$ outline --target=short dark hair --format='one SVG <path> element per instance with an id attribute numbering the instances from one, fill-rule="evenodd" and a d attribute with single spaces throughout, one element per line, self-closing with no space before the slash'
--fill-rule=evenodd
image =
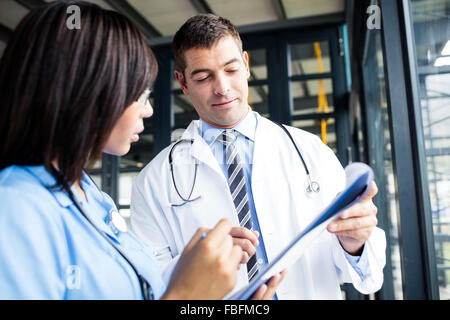
<path id="1" fill-rule="evenodd" d="M 13 32 L 0 63 L 0 169 L 10 165 L 43 165 L 51 172 L 63 172 L 65 181 L 57 180 L 60 186 L 67 189 L 69 184 L 82 178 L 83 169 L 90 166 L 101 156 L 102 150 L 114 126 L 126 108 L 139 98 L 146 89 L 152 86 L 157 73 L 157 62 L 143 35 L 125 16 L 90 3 L 79 1 L 58 1 L 30 11 Z M 69 16 L 67 9 L 71 4 L 80 7 L 80 29 L 69 29 L 66 23 Z M 56 159 L 59 170 L 55 170 L 52 164 Z"/>
<path id="2" fill-rule="evenodd" d="M 235 39 L 240 50 L 242 51 L 242 42 L 237 29 L 228 19 L 211 14 L 199 14 L 192 17 L 185 22 L 175 34 L 173 39 L 172 46 L 176 68 L 183 73 L 186 67 L 186 63 L 184 53 L 188 50 L 194 48 L 210 48 L 225 36 L 231 36 Z"/>

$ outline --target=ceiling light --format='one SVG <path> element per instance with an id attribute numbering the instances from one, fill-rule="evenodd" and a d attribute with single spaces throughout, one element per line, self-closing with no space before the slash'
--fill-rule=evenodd
<path id="1" fill-rule="evenodd" d="M 441 53 L 442 56 L 446 56 L 450 55 L 450 40 L 448 40 Z"/>
<path id="2" fill-rule="evenodd" d="M 441 57 L 437 58 L 434 64 L 435 67 L 448 66 L 446 65 L 450 66 L 450 56 L 445 56 L 447 57 Z"/>

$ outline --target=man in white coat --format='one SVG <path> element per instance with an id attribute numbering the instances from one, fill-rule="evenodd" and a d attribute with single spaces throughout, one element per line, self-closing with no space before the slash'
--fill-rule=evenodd
<path id="1" fill-rule="evenodd" d="M 313 180 L 320 184 L 320 192 L 305 192 L 306 172 L 292 142 L 279 126 L 252 111 L 247 102 L 249 69 L 247 53 L 242 51 L 242 43 L 236 28 L 226 19 L 212 15 L 198 15 L 188 20 L 175 35 L 173 45 L 176 67 L 175 76 L 185 94 L 189 95 L 200 119 L 192 122 L 182 135 L 180 144 L 173 143 L 154 158 L 140 173 L 133 184 L 131 203 L 131 225 L 136 234 L 153 247 L 167 279 L 185 245 L 199 227 L 211 228 L 222 218 L 229 218 L 235 227 L 231 233 L 236 244 L 240 244 L 244 251 L 235 291 L 246 284 L 255 273 L 274 258 L 345 186 L 344 171 L 334 153 L 315 136 L 297 128 L 287 127 L 302 154 Z M 340 218 L 329 224 L 327 228 L 289 269 L 276 294 L 277 299 L 341 299 L 340 284 L 349 281 L 361 293 L 370 294 L 382 287 L 386 245 L 384 232 L 377 227 L 376 208 L 371 200 L 378 190 L 374 183 L 367 197 L 358 204 L 341 214 Z"/>

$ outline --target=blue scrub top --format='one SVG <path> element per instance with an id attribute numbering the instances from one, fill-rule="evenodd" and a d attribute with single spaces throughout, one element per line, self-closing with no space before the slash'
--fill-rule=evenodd
<path id="1" fill-rule="evenodd" d="M 64 190 L 47 188 L 55 184 L 55 178 L 42 166 L 11 166 L 0 171 L 0 299 L 143 299 L 137 276 L 129 264 L 81 214 Z M 130 231 L 121 233 L 111 227 L 109 219 L 110 210 L 118 210 L 111 198 L 99 190 L 85 174 L 81 184 L 88 200 L 82 200 L 72 187 L 72 191 L 96 226 L 114 241 L 134 264 L 141 274 L 151 284 L 156 299 L 162 295 L 166 288 L 157 261 L 150 248 L 145 245 Z"/>

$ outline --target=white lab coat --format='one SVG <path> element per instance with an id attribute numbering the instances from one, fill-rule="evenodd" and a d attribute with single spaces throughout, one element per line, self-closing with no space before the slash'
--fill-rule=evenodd
<path id="1" fill-rule="evenodd" d="M 191 198 L 202 196 L 197 200 L 179 207 L 171 207 L 171 203 L 181 203 L 172 181 L 168 157 L 172 145 L 166 148 L 145 167 L 134 181 L 131 200 L 131 226 L 138 236 L 152 248 L 163 269 L 165 280 L 168 281 L 179 254 L 199 227 L 212 228 L 222 218 L 229 218 L 235 226 L 240 226 L 227 182 L 210 148 L 200 136 L 199 121 L 193 121 L 183 134 L 182 139 L 192 139 L 194 143 L 181 143 L 173 150 L 174 170 L 177 186 L 181 194 L 186 198 L 191 190 L 195 172 L 194 163 L 198 163 L 196 182 Z M 274 123 L 258 115 L 258 120 L 253 155 L 252 188 L 255 206 L 269 262 L 326 206 L 345 185 L 343 169 L 333 152 L 314 135 L 296 128 L 288 127 L 302 154 L 310 171 L 312 179 L 320 183 L 320 193 L 312 198 L 305 193 L 306 174 L 300 159 L 287 135 Z M 364 249 L 363 255 L 369 271 L 361 277 L 347 260 L 336 236 L 324 231 L 297 262 L 288 270 L 288 274 L 277 290 L 278 299 L 342 299 L 339 283 L 350 282 L 362 293 L 367 294 L 380 290 L 383 280 L 382 270 L 385 264 L 385 235 L 381 229 L 375 228 Z M 248 283 L 246 268 L 240 268 L 234 292 Z"/>

